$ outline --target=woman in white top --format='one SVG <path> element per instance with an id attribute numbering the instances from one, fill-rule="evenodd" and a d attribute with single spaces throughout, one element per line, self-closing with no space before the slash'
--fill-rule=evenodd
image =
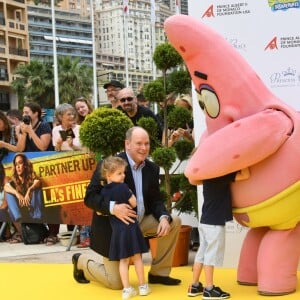
<path id="1" fill-rule="evenodd" d="M 54 147 L 56 151 L 61 151 L 84 150 L 84 147 L 81 145 L 79 137 L 79 131 L 80 125 L 76 124 L 75 118 L 76 112 L 72 105 L 67 103 L 63 103 L 58 106 L 55 111 L 55 116 L 57 121 L 59 125 L 55 126 L 52 130 L 52 142 Z"/>
<path id="2" fill-rule="evenodd" d="M 76 111 L 74 107 L 70 104 L 66 103 L 62 103 L 56 108 L 55 113 L 55 117 L 58 125 L 53 127 L 52 132 L 52 142 L 54 147 L 56 151 L 72 151 L 85 150 L 86 148 L 81 145 L 79 137 L 79 133 L 80 125 L 76 124 Z M 73 231 L 75 225 L 69 225 L 68 223 L 67 227 L 68 231 Z M 50 240 L 50 243 L 46 244 L 51 245 L 52 240 Z M 52 244 L 53 244 L 57 241 L 55 240 Z"/>

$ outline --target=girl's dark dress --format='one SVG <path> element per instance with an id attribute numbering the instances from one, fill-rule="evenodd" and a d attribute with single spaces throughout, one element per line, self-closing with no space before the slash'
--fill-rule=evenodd
<path id="1" fill-rule="evenodd" d="M 117 260 L 130 257 L 138 253 L 143 253 L 148 252 L 148 248 L 139 226 L 137 219 L 135 223 L 130 223 L 128 226 L 116 217 L 112 215 L 110 217 L 110 221 L 112 228 L 112 234 L 110 246 L 109 257 L 110 260 Z M 125 183 L 110 183 L 105 185 L 101 192 L 103 196 L 108 196 L 111 201 L 115 201 L 117 204 L 124 203 L 129 203 L 128 201 L 132 194 L 132 193 L 128 187 Z"/>

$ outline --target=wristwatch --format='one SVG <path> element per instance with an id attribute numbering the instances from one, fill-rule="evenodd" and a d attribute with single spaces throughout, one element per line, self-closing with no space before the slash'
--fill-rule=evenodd
<path id="1" fill-rule="evenodd" d="M 166 218 L 169 223 L 170 223 L 170 219 L 171 220 L 169 216 L 167 215 L 162 215 L 159 219 L 160 222 L 163 218 Z"/>

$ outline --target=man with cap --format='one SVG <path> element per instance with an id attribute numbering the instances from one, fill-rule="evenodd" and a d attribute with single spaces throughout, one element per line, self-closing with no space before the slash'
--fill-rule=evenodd
<path id="1" fill-rule="evenodd" d="M 119 106 L 119 102 L 116 96 L 119 91 L 124 88 L 124 85 L 120 82 L 116 80 L 111 80 L 111 81 L 105 84 L 104 83 L 104 88 L 106 91 L 107 97 L 111 104 L 112 109 L 113 108 L 117 108 Z"/>

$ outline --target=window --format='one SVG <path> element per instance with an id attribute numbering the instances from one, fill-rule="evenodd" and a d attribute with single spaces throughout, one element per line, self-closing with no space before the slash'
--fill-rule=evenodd
<path id="1" fill-rule="evenodd" d="M 4 91 L 0 91 L 0 110 L 5 111 L 9 110 L 10 108 L 9 97 L 9 93 Z"/>
<path id="2" fill-rule="evenodd" d="M 22 21 L 21 18 L 21 11 L 17 10 L 15 12 L 15 19 L 17 22 L 21 22 Z"/>

